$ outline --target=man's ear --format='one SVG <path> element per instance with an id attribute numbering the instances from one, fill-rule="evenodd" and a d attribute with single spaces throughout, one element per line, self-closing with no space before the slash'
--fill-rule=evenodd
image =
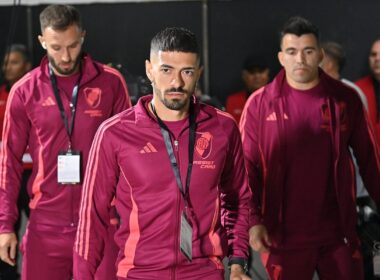
<path id="1" fill-rule="evenodd" d="M 146 74 L 148 78 L 151 82 L 153 81 L 152 66 L 151 62 L 148 59 L 146 60 L 145 61 Z"/>
<path id="2" fill-rule="evenodd" d="M 81 36 L 81 44 L 83 44 L 85 39 L 86 33 L 85 29 L 84 31 L 83 29 Z"/>
<path id="3" fill-rule="evenodd" d="M 204 66 L 200 66 L 199 70 L 198 79 L 200 78 L 203 72 L 204 68 Z"/>
<path id="4" fill-rule="evenodd" d="M 321 48 L 320 51 L 320 63 L 321 63 L 325 55 L 325 52 L 323 48 Z"/>
<path id="5" fill-rule="evenodd" d="M 279 62 L 282 66 L 284 66 L 283 61 L 283 52 L 281 51 L 279 51 L 277 55 Z"/>
<path id="6" fill-rule="evenodd" d="M 42 47 L 42 48 L 46 50 L 47 48 L 46 43 L 42 35 L 39 35 L 38 38 L 39 41 Z"/>

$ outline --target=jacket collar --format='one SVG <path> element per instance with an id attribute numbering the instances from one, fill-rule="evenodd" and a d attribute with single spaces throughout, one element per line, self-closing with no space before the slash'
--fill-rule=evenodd
<path id="1" fill-rule="evenodd" d="M 135 119 L 136 125 L 143 127 L 157 127 L 158 123 L 155 117 L 148 111 L 148 107 L 154 95 L 148 95 L 140 98 L 137 103 L 135 107 Z M 212 115 L 216 115 L 215 110 L 211 111 L 212 110 L 206 110 L 202 107 L 206 105 L 201 104 L 195 96 L 192 96 L 192 101 L 195 107 L 196 123 L 202 122 L 212 117 Z"/>
<path id="2" fill-rule="evenodd" d="M 281 97 L 283 94 L 283 90 L 284 84 L 286 81 L 286 77 L 285 70 L 282 68 L 278 74 L 277 74 L 272 83 L 268 84 L 267 87 L 268 91 L 274 94 L 275 97 Z M 331 86 L 328 85 L 330 80 L 335 80 L 329 76 L 320 68 L 319 69 L 319 76 L 320 80 L 319 82 L 323 89 L 322 91 L 325 97 L 326 96 L 334 97 L 336 93 L 331 90 Z"/>

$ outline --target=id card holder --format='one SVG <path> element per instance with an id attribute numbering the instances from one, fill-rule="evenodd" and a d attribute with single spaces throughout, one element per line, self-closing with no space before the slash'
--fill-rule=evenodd
<path id="1" fill-rule="evenodd" d="M 192 261 L 192 227 L 189 222 L 186 216 L 182 212 L 181 218 L 181 222 L 180 241 L 180 245 L 181 251 L 184 255 L 189 261 Z"/>
<path id="2" fill-rule="evenodd" d="M 79 151 L 68 150 L 70 151 L 64 151 L 59 153 L 57 161 L 57 182 L 60 184 L 76 184 L 80 183 L 80 167 L 81 157 Z"/>

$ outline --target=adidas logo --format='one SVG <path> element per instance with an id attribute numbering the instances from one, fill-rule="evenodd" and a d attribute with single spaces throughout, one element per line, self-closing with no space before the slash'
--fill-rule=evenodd
<path id="1" fill-rule="evenodd" d="M 272 112 L 266 119 L 266 121 L 276 121 L 277 119 L 276 113 L 274 112 Z M 284 120 L 288 120 L 289 119 L 286 113 L 284 113 Z"/>
<path id="2" fill-rule="evenodd" d="M 49 96 L 42 104 L 42 106 L 52 106 L 56 105 L 56 104 L 53 99 L 53 98 Z"/>
<path id="3" fill-rule="evenodd" d="M 143 147 L 142 151 L 141 149 L 140 152 L 141 154 L 148 153 L 153 153 L 157 152 L 156 148 L 149 142 Z"/>

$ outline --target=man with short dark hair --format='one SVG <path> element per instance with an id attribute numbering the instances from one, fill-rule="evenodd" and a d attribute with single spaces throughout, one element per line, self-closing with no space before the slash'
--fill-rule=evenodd
<path id="1" fill-rule="evenodd" d="M 248 56 L 244 61 L 242 70 L 241 75 L 242 80 L 244 84 L 244 89 L 238 92 L 233 93 L 227 97 L 226 106 L 226 111 L 232 115 L 238 123 L 239 123 L 242 112 L 245 104 L 251 93 L 255 91 L 268 83 L 270 79 L 270 71 L 268 66 L 265 61 L 261 58 L 256 56 Z"/>
<path id="2" fill-rule="evenodd" d="M 26 234 L 20 247 L 23 254 L 22 279 L 41 280 L 66 280 L 72 278 L 72 252 L 78 220 L 79 203 L 82 189 L 83 175 L 89 155 L 89 150 L 96 131 L 100 124 L 109 117 L 131 106 L 125 82 L 117 71 L 94 61 L 89 55 L 82 52 L 85 33 L 82 27 L 79 13 L 73 6 L 59 5 L 52 5 L 45 8 L 40 15 L 42 33 L 38 38 L 48 55 L 42 59 L 40 66 L 28 73 L 12 87 L 5 115 L 0 161 L 0 256 L 2 261 L 14 266 L 17 241 L 13 226 L 18 218 L 17 205 L 22 167 L 22 155 L 28 145 L 33 162 L 33 170 L 28 186 L 31 212 Z M 98 274 L 99 279 L 112 279 L 104 275 Z M 104 235 L 105 242 L 112 245 Z M 110 225 L 110 215 L 106 224 Z M 112 232 L 112 225 L 107 228 Z M 106 270 L 113 270 L 112 265 Z"/>
<path id="3" fill-rule="evenodd" d="M 80 210 L 80 219 L 75 246 L 74 269 L 76 279 L 86 280 L 91 279 L 99 264 L 103 248 L 102 237 L 105 233 L 108 210 L 114 196 L 117 211 L 120 216 L 120 227 L 114 236 L 120 250 L 116 265 L 118 279 L 185 279 L 224 280 L 222 258 L 228 254 L 232 280 L 249 280 L 244 274 L 247 256 L 251 193 L 247 183 L 239 131 L 231 116 L 210 106 L 198 102 L 193 95 L 202 70 L 197 42 L 194 34 L 186 29 L 173 27 L 162 30 L 151 41 L 150 60 L 146 60 L 146 74 L 152 83 L 153 96 L 142 96 L 136 106 L 105 122 L 98 130 L 91 149 Z"/>
<path id="4" fill-rule="evenodd" d="M 2 130 L 4 119 L 5 109 L 10 89 L 17 81 L 29 71 L 32 67 L 28 50 L 24 45 L 18 44 L 13 44 L 7 48 L 5 53 L 3 62 L 2 66 L 2 70 L 5 83 L 0 86 L 0 127 Z"/>
<path id="5" fill-rule="evenodd" d="M 358 87 L 363 91 L 366 96 L 368 103 L 368 114 L 370 122 L 374 126 L 376 134 L 377 139 L 377 143 L 380 143 L 380 39 L 376 39 L 372 44 L 369 56 L 369 66 L 371 74 L 362 78 L 355 82 Z"/>
<path id="6" fill-rule="evenodd" d="M 270 279 L 312 279 L 315 269 L 321 279 L 363 279 L 362 258 L 356 230 L 356 200 L 355 175 L 349 146 L 353 149 L 359 165 L 362 177 L 368 190 L 378 204 L 380 203 L 380 169 L 379 152 L 374 141 L 373 131 L 367 121 L 365 112 L 358 96 L 353 90 L 327 75 L 318 67 L 323 57 L 323 51 L 320 46 L 318 28 L 309 21 L 301 17 L 293 17 L 286 22 L 282 30 L 280 48 L 278 58 L 283 68 L 271 83 L 253 94 L 247 102 L 240 125 L 250 185 L 253 189 L 256 221 L 250 232 L 250 243 L 253 248 L 261 253 L 261 257 Z"/>

